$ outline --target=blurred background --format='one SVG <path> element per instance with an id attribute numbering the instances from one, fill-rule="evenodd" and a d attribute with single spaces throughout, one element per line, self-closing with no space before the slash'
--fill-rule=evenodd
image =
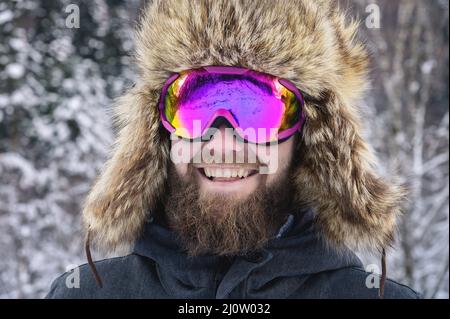
<path id="1" fill-rule="evenodd" d="M 80 210 L 85 196 L 108 155 L 115 133 L 111 121 L 110 105 L 135 81 L 136 69 L 133 65 L 133 33 L 139 13 L 145 2 L 140 0 L 114 0 L 109 1 L 65 0 L 56 1 L 34 0 L 0 1 L 0 298 L 40 298 L 45 296 L 53 279 L 69 267 L 85 262 L 82 240 Z M 345 0 L 335 2 L 361 21 L 361 36 L 372 53 L 372 86 L 361 106 L 366 118 L 365 133 L 379 155 L 382 174 L 397 173 L 411 189 L 410 199 L 405 205 L 405 213 L 399 226 L 397 243 L 388 256 L 388 275 L 394 279 L 411 286 L 428 298 L 449 298 L 449 5 L 448 0 Z M 66 19 L 73 11 L 65 11 L 71 3 L 79 7 L 79 28 L 67 28 Z M 372 257 L 362 256 L 369 263 Z"/>

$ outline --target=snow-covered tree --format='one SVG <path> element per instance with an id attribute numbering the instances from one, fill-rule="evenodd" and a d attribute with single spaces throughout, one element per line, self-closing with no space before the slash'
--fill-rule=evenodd
<path id="1" fill-rule="evenodd" d="M 385 171 L 397 173 L 403 183 L 407 185 L 409 192 L 409 200 L 403 209 L 405 213 L 399 224 L 398 241 L 388 257 L 389 275 L 394 278 L 409 285 L 422 293 L 427 298 L 448 298 L 449 294 L 449 98 L 448 90 L 449 72 L 448 66 L 449 58 L 449 0 L 422 1 L 418 0 L 380 1 L 355 0 L 353 7 L 363 21 L 361 29 L 372 53 L 373 87 L 369 98 L 366 102 L 367 112 L 371 119 L 367 123 L 367 132 L 379 154 L 381 166 Z M 364 27 L 364 14 L 371 14 L 370 10 L 365 10 L 369 4 L 375 3 L 380 9 L 380 29 Z"/>
<path id="2" fill-rule="evenodd" d="M 0 297 L 41 297 L 48 289 L 52 279 L 71 265 L 84 262 L 82 253 L 80 211 L 83 200 L 107 155 L 113 136 L 110 116 L 107 108 L 111 103 L 111 99 L 119 95 L 133 81 L 133 69 L 129 67 L 132 45 L 133 27 L 138 3 L 118 1 L 107 5 L 105 1 L 8 1 L 0 3 L 0 245 L 2 252 L 0 262 Z M 67 28 L 66 21 L 69 12 L 65 10 L 69 4 L 77 4 L 80 14 L 80 28 Z"/>

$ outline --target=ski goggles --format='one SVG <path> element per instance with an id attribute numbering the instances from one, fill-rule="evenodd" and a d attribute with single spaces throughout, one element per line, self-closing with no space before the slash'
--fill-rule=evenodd
<path id="1" fill-rule="evenodd" d="M 180 72 L 170 77 L 164 85 L 159 102 L 159 107 L 161 119 L 164 126 L 169 132 L 186 139 L 193 140 L 205 140 L 209 129 L 218 127 L 218 124 L 225 120 L 232 126 L 239 137 L 248 142 L 257 144 L 277 142 L 281 142 L 300 131 L 305 121 L 303 109 L 304 101 L 303 96 L 293 83 L 272 75 L 243 68 L 224 66 L 209 66 Z"/>

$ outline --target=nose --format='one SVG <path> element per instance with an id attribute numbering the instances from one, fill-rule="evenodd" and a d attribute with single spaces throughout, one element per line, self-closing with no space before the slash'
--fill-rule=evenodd
<path id="1" fill-rule="evenodd" d="M 214 132 L 209 141 L 205 143 L 204 147 L 206 147 L 214 153 L 219 152 L 223 154 L 235 153 L 243 150 L 243 144 L 236 139 L 233 128 L 224 124 L 222 124 L 216 128 Z"/>

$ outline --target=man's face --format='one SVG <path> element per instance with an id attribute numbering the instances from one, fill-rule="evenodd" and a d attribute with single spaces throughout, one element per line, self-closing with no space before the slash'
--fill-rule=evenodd
<path id="1" fill-rule="evenodd" d="M 234 136 L 231 129 L 220 126 L 208 142 L 192 142 L 184 140 L 174 140 L 171 145 L 172 152 L 188 151 L 190 155 L 189 163 L 172 163 L 169 174 L 169 192 L 166 204 L 166 214 L 171 227 L 177 232 L 191 255 L 210 253 L 225 255 L 241 254 L 261 248 L 281 225 L 289 211 L 291 199 L 291 184 L 288 177 L 292 162 L 295 136 L 290 138 L 282 143 L 266 146 L 245 143 Z M 195 155 L 202 155 L 194 160 Z M 203 154 L 208 154 L 207 159 Z"/>

